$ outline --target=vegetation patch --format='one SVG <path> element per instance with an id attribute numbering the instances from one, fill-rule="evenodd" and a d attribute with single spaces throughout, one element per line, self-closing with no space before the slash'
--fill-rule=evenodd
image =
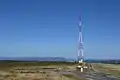
<path id="1" fill-rule="evenodd" d="M 62 75 L 71 79 L 69 80 L 86 80 L 82 78 L 81 79 L 74 76 L 75 75 L 68 74 L 64 74 Z"/>
<path id="2" fill-rule="evenodd" d="M 104 73 L 107 73 L 116 77 L 120 77 L 120 70 L 113 69 L 115 68 L 112 66 L 107 67 L 107 64 L 102 64 L 104 65 L 100 64 L 94 64 L 96 69 Z M 105 67 L 105 65 L 106 65 L 106 66 Z"/>

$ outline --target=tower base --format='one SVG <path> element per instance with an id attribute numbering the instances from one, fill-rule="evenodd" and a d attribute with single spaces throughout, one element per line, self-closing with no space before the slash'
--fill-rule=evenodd
<path id="1" fill-rule="evenodd" d="M 87 72 L 88 67 L 85 65 L 86 64 L 82 62 L 81 64 L 80 62 L 76 68 L 78 71 L 83 72 Z"/>

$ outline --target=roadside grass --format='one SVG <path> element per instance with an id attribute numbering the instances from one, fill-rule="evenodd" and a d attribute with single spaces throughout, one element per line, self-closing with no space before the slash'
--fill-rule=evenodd
<path id="1" fill-rule="evenodd" d="M 94 64 L 96 69 L 104 73 L 106 73 L 112 75 L 116 77 L 120 77 L 120 70 L 114 69 L 116 68 L 112 66 L 106 67 L 109 65 L 105 64 Z M 115 66 L 115 65 L 114 64 L 114 66 Z"/>
<path id="2" fill-rule="evenodd" d="M 62 75 L 66 77 L 70 79 L 68 80 L 86 80 L 82 78 L 81 79 L 74 76 L 70 74 L 64 74 Z"/>

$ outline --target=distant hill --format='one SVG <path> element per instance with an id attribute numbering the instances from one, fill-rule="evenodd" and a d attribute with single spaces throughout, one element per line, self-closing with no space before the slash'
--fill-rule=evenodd
<path id="1" fill-rule="evenodd" d="M 74 62 L 77 60 L 69 58 L 67 59 L 63 57 L 0 57 L 0 59 L 1 61 L 6 60 L 10 61 L 8 60 L 15 61 L 52 61 L 55 62 L 53 61 L 62 62 Z M 89 59 L 85 60 L 85 62 L 89 62 L 92 63 L 90 62 L 95 63 L 102 63 L 115 64 L 120 64 L 120 59 L 106 60 L 101 60 L 103 59 L 100 60 L 92 59 Z"/>
<path id="2" fill-rule="evenodd" d="M 114 64 L 120 64 L 120 59 L 112 59 L 104 60 L 100 59 L 102 60 L 89 59 L 90 60 L 85 60 L 85 62 L 89 62 L 96 63 L 101 63 Z"/>
<path id="3" fill-rule="evenodd" d="M 0 60 L 9 60 L 22 61 L 69 61 L 65 58 L 61 57 L 0 57 Z"/>

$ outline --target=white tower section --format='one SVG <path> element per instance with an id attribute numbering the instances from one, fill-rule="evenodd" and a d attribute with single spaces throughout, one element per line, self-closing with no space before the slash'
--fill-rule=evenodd
<path id="1" fill-rule="evenodd" d="M 80 68 L 80 70 L 82 73 L 84 68 L 83 59 L 84 54 L 83 51 L 83 38 L 82 25 L 81 16 L 79 19 L 79 25 L 78 26 L 79 30 L 79 34 L 78 47 L 78 68 Z"/>
<path id="2" fill-rule="evenodd" d="M 83 36 L 82 29 L 82 25 L 81 16 L 79 19 L 79 25 L 78 26 L 79 30 L 79 34 L 78 47 L 78 62 L 81 63 L 83 62 L 83 55 L 84 57 L 83 48 Z"/>

